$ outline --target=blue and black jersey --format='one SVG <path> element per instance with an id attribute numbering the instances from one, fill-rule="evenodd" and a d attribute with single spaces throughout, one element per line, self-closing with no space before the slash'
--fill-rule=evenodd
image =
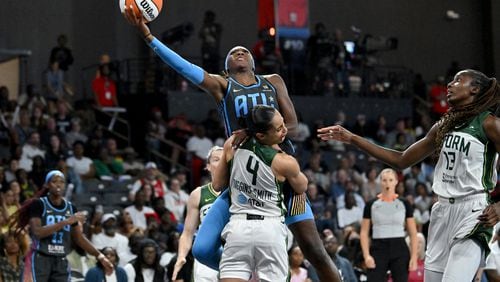
<path id="1" fill-rule="evenodd" d="M 240 129 L 239 119 L 248 115 L 254 106 L 259 105 L 267 105 L 273 107 L 280 111 L 277 99 L 277 92 L 273 85 L 266 79 L 260 75 L 256 75 L 256 83 L 248 86 L 244 86 L 231 77 L 228 78 L 228 84 L 226 93 L 223 99 L 218 105 L 218 109 L 224 122 L 226 134 L 227 138 L 231 135 L 233 131 Z"/>

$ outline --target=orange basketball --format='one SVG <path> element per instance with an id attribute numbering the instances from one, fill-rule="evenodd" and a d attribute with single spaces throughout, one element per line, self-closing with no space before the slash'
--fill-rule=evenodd
<path id="1" fill-rule="evenodd" d="M 142 14 L 144 19 L 148 22 L 150 22 L 157 18 L 162 8 L 163 0 L 119 0 L 120 8 L 122 13 L 125 6 L 129 7 L 132 6 L 134 13 L 138 14 Z"/>

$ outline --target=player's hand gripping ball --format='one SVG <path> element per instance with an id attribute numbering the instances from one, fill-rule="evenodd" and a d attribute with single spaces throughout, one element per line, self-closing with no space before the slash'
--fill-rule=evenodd
<path id="1" fill-rule="evenodd" d="M 125 6 L 130 7 L 131 5 L 136 15 L 142 14 L 143 18 L 148 22 L 150 22 L 157 18 L 162 8 L 163 0 L 120 0 L 119 3 L 122 14 Z"/>

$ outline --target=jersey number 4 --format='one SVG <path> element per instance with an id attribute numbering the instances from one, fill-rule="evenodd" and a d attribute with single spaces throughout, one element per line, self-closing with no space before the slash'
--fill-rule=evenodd
<path id="1" fill-rule="evenodd" d="M 246 165 L 246 170 L 250 173 L 252 174 L 252 185 L 256 185 L 259 165 L 259 161 L 255 159 L 255 163 L 256 164 L 252 165 L 253 160 L 253 156 L 249 156 L 249 158 Z"/>

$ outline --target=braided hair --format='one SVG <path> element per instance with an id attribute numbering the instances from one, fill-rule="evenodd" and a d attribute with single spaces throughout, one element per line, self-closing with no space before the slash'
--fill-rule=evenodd
<path id="1" fill-rule="evenodd" d="M 471 85 L 479 88 L 479 92 L 475 96 L 472 102 L 468 104 L 459 106 L 452 106 L 449 110 L 438 122 L 436 141 L 437 148 L 441 148 L 446 135 L 453 130 L 456 126 L 460 126 L 469 122 L 476 116 L 482 112 L 487 111 L 492 111 L 497 117 L 498 115 L 500 95 L 500 86 L 496 79 L 487 77 L 485 74 L 476 70 L 466 69 L 463 72 L 472 78 Z"/>

